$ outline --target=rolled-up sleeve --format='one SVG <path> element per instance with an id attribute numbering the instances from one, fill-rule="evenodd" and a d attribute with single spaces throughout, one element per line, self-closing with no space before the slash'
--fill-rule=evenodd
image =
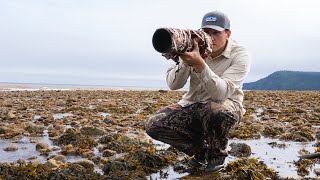
<path id="1" fill-rule="evenodd" d="M 182 88 L 186 83 L 190 75 L 190 71 L 191 67 L 187 65 L 179 58 L 179 64 L 173 64 L 168 68 L 166 76 L 166 79 L 168 87 L 172 90 L 176 90 Z"/>
<path id="2" fill-rule="evenodd" d="M 237 89 L 241 89 L 245 78 L 249 72 L 251 63 L 251 59 L 248 53 L 243 52 L 238 54 L 234 58 L 230 67 L 224 71 L 220 77 L 212 71 L 206 63 L 205 67 L 201 73 L 195 73 L 200 80 L 202 87 L 204 87 L 205 91 L 210 95 L 212 100 L 217 101 L 221 101 L 226 99 L 230 97 Z"/>

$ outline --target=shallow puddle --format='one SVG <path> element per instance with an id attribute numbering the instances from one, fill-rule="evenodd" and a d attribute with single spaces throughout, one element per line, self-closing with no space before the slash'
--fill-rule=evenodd
<path id="1" fill-rule="evenodd" d="M 100 112 L 99 115 L 103 116 L 103 118 L 107 118 L 105 117 L 110 116 L 112 115 L 109 113 L 104 112 Z"/>
<path id="2" fill-rule="evenodd" d="M 298 161 L 299 151 L 304 149 L 312 153 L 315 151 L 316 147 L 313 146 L 316 141 L 310 142 L 303 142 L 281 141 L 277 139 L 263 138 L 263 137 L 259 139 L 247 140 L 241 140 L 233 139 L 229 140 L 229 143 L 245 143 L 251 147 L 252 154 L 248 158 L 257 158 L 265 163 L 269 167 L 273 169 L 278 173 L 280 177 L 301 178 L 297 173 L 297 169 L 293 161 Z M 36 143 L 31 143 L 29 139 L 35 139 L 40 142 L 44 142 L 48 144 L 50 148 L 54 148 L 59 150 L 50 152 L 48 156 L 55 154 L 59 154 L 60 150 L 60 146 L 54 146 L 48 135 L 48 130 L 43 130 L 43 137 L 23 137 L 18 142 L 14 143 L 6 139 L 0 139 L 0 162 L 17 162 L 17 160 L 22 159 L 29 161 L 42 163 L 46 162 L 48 157 L 40 155 L 40 152 L 36 151 Z M 177 179 L 188 175 L 188 173 L 179 173 L 174 171 L 172 166 L 167 166 L 160 171 L 147 176 L 148 179 Z M 169 145 L 153 139 L 151 140 L 155 145 L 157 150 L 164 150 L 170 147 Z M 86 159 L 79 156 L 66 156 L 67 162 L 74 162 Z M 316 164 L 310 169 L 310 174 L 303 178 L 312 178 L 317 177 L 313 170 L 315 168 L 320 168 L 320 164 Z M 17 146 L 19 150 L 13 151 L 4 151 L 5 148 L 13 144 Z M 228 156 L 225 161 L 225 165 L 240 158 L 232 156 Z M 286 148 L 272 147 L 269 143 L 285 144 Z M 94 154 L 100 156 L 103 154 L 96 148 L 94 148 Z M 97 167 L 94 168 L 96 172 L 102 173 L 102 170 Z M 152 139 L 147 134 L 145 134 L 148 139 Z M 34 119 L 40 118 L 40 116 L 35 116 Z M 70 125 L 66 125 L 66 128 L 70 128 Z M 118 159 L 119 154 L 114 157 Z M 229 145 L 227 150 L 231 150 Z M 96 141 L 98 138 L 95 138 Z"/>
<path id="3" fill-rule="evenodd" d="M 92 110 L 95 109 L 96 109 L 96 105 L 90 105 L 88 106 L 87 107 L 87 108 Z"/>
<path id="4" fill-rule="evenodd" d="M 0 162 L 17 162 L 17 160 L 22 159 L 28 161 L 29 158 L 33 159 L 29 161 L 43 162 L 47 162 L 47 157 L 45 156 L 41 156 L 39 152 L 36 149 L 36 143 L 32 143 L 31 144 L 30 139 L 36 140 L 39 142 L 44 142 L 48 144 L 50 149 L 51 148 L 59 148 L 58 146 L 54 146 L 51 140 L 49 140 L 48 131 L 44 129 L 44 136 L 42 137 L 30 137 L 32 138 L 26 137 L 22 137 L 18 142 L 14 143 L 13 144 L 10 140 L 4 139 L 0 139 Z M 15 151 L 4 151 L 4 147 L 5 148 L 11 145 L 16 145 L 19 149 Z M 60 151 L 53 151 L 49 153 L 49 155 L 56 154 Z M 33 157 L 38 157 L 36 158 L 32 158 Z"/>
<path id="5" fill-rule="evenodd" d="M 14 143 L 11 142 L 11 140 L 4 139 L 0 139 L 0 163 L 5 162 L 16 162 L 20 159 L 22 159 L 26 161 L 27 162 L 31 161 L 32 162 L 44 163 L 47 162 L 48 158 L 49 157 L 60 153 L 60 147 L 58 146 L 53 145 L 53 142 L 49 139 L 48 130 L 44 130 L 43 133 L 43 137 L 25 137 L 21 138 L 18 142 Z M 31 139 L 36 141 L 39 142 L 44 142 L 48 144 L 50 148 L 57 149 L 49 153 L 49 156 L 42 156 L 36 149 L 36 144 L 38 143 L 30 143 Z M 66 162 L 75 162 L 83 160 L 88 158 L 83 158 L 80 156 L 65 156 L 66 158 Z M 4 151 L 5 148 L 10 146 L 12 145 L 16 145 L 18 149 L 19 150 L 13 151 Z M 99 152 L 97 148 L 94 148 L 94 152 L 96 156 L 100 156 L 103 154 Z M 102 174 L 102 170 L 100 169 L 95 165 L 95 171 L 101 174 Z M 71 126 L 66 124 L 66 128 L 71 128 Z"/>
<path id="6" fill-rule="evenodd" d="M 27 140 L 26 140 L 23 138 L 22 140 L 24 141 L 29 141 L 27 142 L 11 143 L 11 141 L 10 140 L 0 139 L 0 162 L 17 162 L 17 160 L 22 159 L 26 160 L 31 157 L 38 157 L 34 160 L 36 160 L 44 162 L 46 158 L 39 155 L 41 154 L 35 149 L 35 144 L 30 143 L 28 138 Z M 18 147 L 18 150 L 14 151 L 4 151 L 4 148 L 14 144 Z"/>
<path id="7" fill-rule="evenodd" d="M 41 116 L 39 115 L 35 115 L 32 120 L 32 124 L 33 123 L 41 118 Z"/>
<path id="8" fill-rule="evenodd" d="M 147 176 L 147 179 L 154 180 L 161 180 L 174 179 L 178 179 L 184 177 L 182 176 L 186 176 L 190 173 L 181 173 L 181 174 L 174 171 L 172 166 L 169 166 L 156 173 L 154 173 L 149 176 Z"/>
<path id="9" fill-rule="evenodd" d="M 251 148 L 252 154 L 250 158 L 256 157 L 260 160 L 264 161 L 267 166 L 274 169 L 282 177 L 289 177 L 298 178 L 296 166 L 292 163 L 299 160 L 298 155 L 299 157 L 299 152 L 302 148 L 312 153 L 315 151 L 315 147 L 311 146 L 316 142 L 291 142 L 293 141 L 288 142 L 282 141 L 276 139 L 264 138 L 255 140 L 229 140 L 229 143 L 235 142 L 236 143 L 244 143 L 248 144 Z M 274 149 L 271 145 L 267 144 L 272 142 L 275 142 L 279 144 L 286 144 L 287 146 L 286 148 L 282 148 L 274 147 Z M 226 160 L 226 164 L 237 159 L 233 156 L 229 156 Z M 312 169 L 309 176 L 304 177 L 316 177 L 316 176 Z M 315 164 L 314 168 L 318 168 L 319 165 Z"/>
<path id="10" fill-rule="evenodd" d="M 59 111 L 66 109 L 65 108 L 65 106 L 57 106 L 55 109 Z"/>
<path id="11" fill-rule="evenodd" d="M 256 110 L 255 108 L 255 113 L 252 113 L 251 116 L 258 120 L 262 119 L 261 118 L 261 115 L 263 111 L 263 108 L 257 108 Z"/>
<path id="12" fill-rule="evenodd" d="M 166 144 L 160 141 L 153 139 L 152 140 L 153 144 L 155 145 L 157 150 L 164 150 L 169 148 L 171 146 L 168 144 Z M 151 137 L 147 135 L 146 135 L 150 140 L 151 138 Z"/>
<path id="13" fill-rule="evenodd" d="M 316 147 L 312 146 L 316 141 L 310 142 L 289 142 L 281 141 L 277 139 L 263 138 L 258 139 L 248 140 L 239 140 L 233 139 L 229 140 L 229 144 L 233 143 L 245 143 L 251 147 L 252 154 L 248 158 L 257 158 L 265 163 L 269 167 L 273 169 L 278 172 L 279 176 L 283 177 L 300 178 L 297 173 L 297 169 L 293 162 L 299 160 L 298 155 L 300 150 L 304 149 L 312 153 L 315 151 Z M 155 173 L 147 177 L 149 179 L 165 179 L 163 174 L 165 171 L 168 179 L 176 179 L 188 175 L 188 173 L 181 174 L 174 171 L 172 165 L 162 169 L 162 172 Z M 156 140 L 152 140 L 158 150 L 168 149 L 171 146 Z M 312 177 L 317 177 L 313 170 L 315 168 L 320 168 L 320 164 L 315 164 L 310 171 L 309 176 L 305 176 L 305 178 Z M 240 158 L 229 155 L 225 161 L 225 165 Z M 267 143 L 271 143 L 275 142 L 278 144 L 284 144 L 288 147 L 284 148 L 273 147 Z M 231 149 L 229 145 L 227 150 Z"/>
<path id="14" fill-rule="evenodd" d="M 58 114 L 53 114 L 53 117 L 55 120 L 64 118 L 65 117 L 70 116 L 74 116 L 74 114 L 70 113 L 56 113 Z"/>

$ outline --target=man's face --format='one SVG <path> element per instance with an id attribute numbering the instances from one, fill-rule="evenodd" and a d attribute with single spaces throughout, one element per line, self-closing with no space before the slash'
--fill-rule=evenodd
<path id="1" fill-rule="evenodd" d="M 230 30 L 218 31 L 213 29 L 207 28 L 202 29 L 208 34 L 209 34 L 212 40 L 213 46 L 213 51 L 212 55 L 216 56 L 221 54 L 225 48 L 226 43 L 230 36 L 231 32 Z"/>

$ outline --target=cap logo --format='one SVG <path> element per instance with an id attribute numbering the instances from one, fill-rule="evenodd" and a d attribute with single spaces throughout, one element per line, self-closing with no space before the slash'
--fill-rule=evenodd
<path id="1" fill-rule="evenodd" d="M 205 22 L 215 22 L 217 19 L 218 18 L 214 16 L 210 16 L 205 18 Z"/>

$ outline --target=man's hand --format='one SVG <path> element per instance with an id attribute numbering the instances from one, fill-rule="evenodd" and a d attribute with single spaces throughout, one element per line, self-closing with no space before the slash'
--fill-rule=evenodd
<path id="1" fill-rule="evenodd" d="M 203 58 L 201 56 L 199 52 L 199 48 L 198 43 L 195 39 L 193 39 L 194 45 L 194 47 L 192 51 L 190 52 L 181 53 L 180 56 L 184 63 L 190 65 L 188 66 L 193 66 L 195 70 L 197 73 L 201 73 L 202 71 L 205 67 L 205 62 Z"/>

